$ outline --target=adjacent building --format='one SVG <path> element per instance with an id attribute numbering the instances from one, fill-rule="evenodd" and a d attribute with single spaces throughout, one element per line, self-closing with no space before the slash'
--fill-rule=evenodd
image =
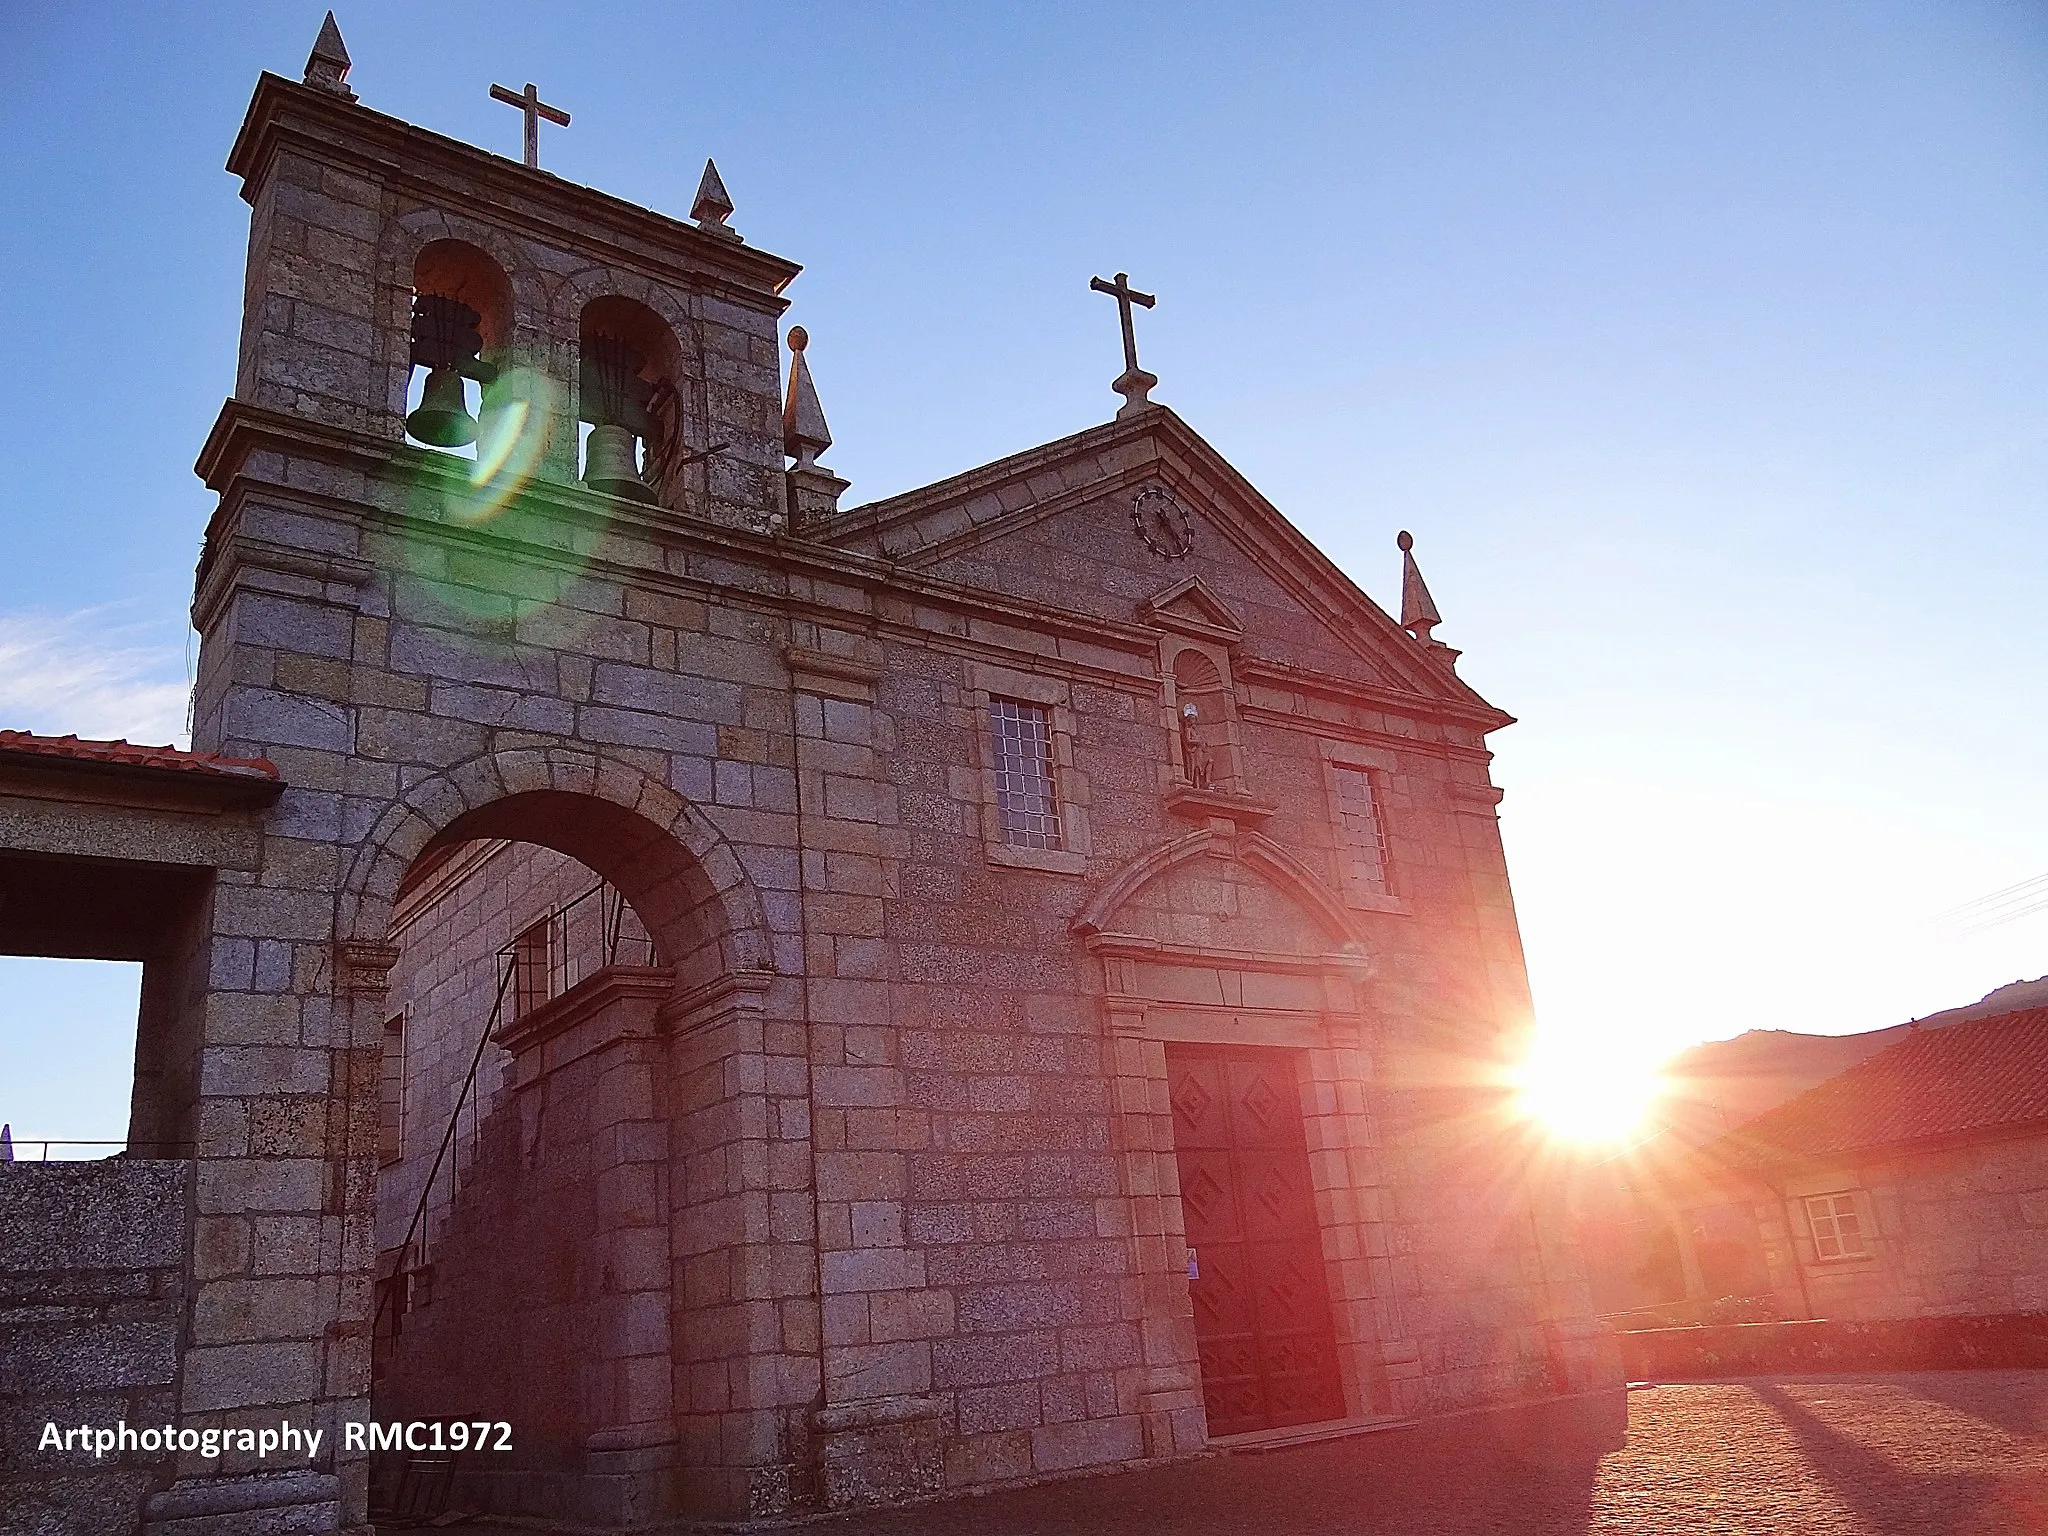
<path id="1" fill-rule="evenodd" d="M 1753 1034 L 1690 1052 L 1660 1126 L 1637 1144 L 1579 1174 L 1574 1203 L 1599 1311 L 1621 1327 L 1822 1317 L 1840 1320 L 2048 1312 L 2042 1288 L 2048 1196 L 2041 1182 L 2048 1120 L 2048 978 L 2001 987 L 1979 1002 L 1864 1035 L 1833 1038 Z M 1796 1093 L 1783 1091 L 1831 1055 L 1853 1063 Z M 1721 1103 L 1753 1107 L 1731 1130 L 1722 1123 Z"/>
<path id="2" fill-rule="evenodd" d="M 1753 1209 L 1764 1281 L 1783 1316 L 1846 1320 L 1963 1314 L 1986 1315 L 2048 1311 L 2048 1007 L 2031 1007 L 1910 1033 L 1899 1043 L 1703 1149 L 1696 1159 L 1695 1188 L 1717 1190 Z"/>

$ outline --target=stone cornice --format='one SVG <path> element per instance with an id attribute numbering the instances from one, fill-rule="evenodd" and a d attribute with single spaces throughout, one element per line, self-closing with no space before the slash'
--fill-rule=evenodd
<path id="1" fill-rule="evenodd" d="M 779 977 L 771 970 L 743 969 L 725 972 L 686 992 L 680 991 L 670 996 L 660 1008 L 659 1022 L 665 1030 L 678 1034 L 686 1034 L 743 1014 L 758 1014 L 765 1006 L 769 992 Z"/>
<path id="2" fill-rule="evenodd" d="M 620 500 L 572 484 L 536 478 L 521 493 L 536 511 L 640 540 L 778 573 L 781 591 L 749 589 L 667 567 L 633 565 L 426 518 L 413 518 L 411 532 L 547 567 L 572 561 L 583 572 L 691 595 L 706 595 L 857 630 L 1147 693 L 1156 690 L 1157 629 L 1141 621 L 1122 622 L 962 584 L 803 535 L 772 535 L 653 505 Z M 392 520 L 401 514 L 249 473 L 250 461 L 261 453 L 338 465 L 380 480 L 430 486 L 439 477 L 452 493 L 466 490 L 466 460 L 229 399 L 210 432 L 194 469 L 223 499 L 209 526 L 199 574 L 200 592 L 217 602 L 215 567 L 223 558 L 236 504 L 254 493 L 356 519 Z M 1240 680 L 1337 697 L 1376 711 L 1419 720 L 1449 720 L 1485 731 L 1510 721 L 1502 712 L 1438 693 L 1409 692 L 1239 655 Z M 359 561 L 304 554 L 291 571 L 309 578 L 361 582 L 372 573 Z M 264 560 L 236 540 L 237 563 Z M 1316 720 L 1315 727 L 1346 733 L 1339 723 Z"/>
<path id="3" fill-rule="evenodd" d="M 1298 714 L 1254 705 L 1241 708 L 1241 719 L 1248 723 L 1304 734 L 1323 740 L 1336 740 L 1389 749 L 1401 753 L 1417 753 L 1453 761 L 1466 761 L 1484 765 L 1492 762 L 1494 753 L 1482 746 L 1468 746 L 1444 740 L 1441 736 L 1413 736 L 1369 729 L 1319 715 Z M 1427 720 L 1433 718 L 1419 708 L 1402 709 L 1403 717 Z"/>
<path id="4" fill-rule="evenodd" d="M 598 969 L 567 990 L 500 1026 L 491 1037 L 495 1044 L 521 1055 L 597 1018 L 623 999 L 638 999 L 648 1004 L 644 1022 L 623 1014 L 610 1021 L 611 1032 L 583 1042 L 577 1056 L 636 1034 L 653 1036 L 655 1012 L 672 996 L 676 977 L 668 967 L 642 967 L 613 964 Z M 565 1062 L 549 1061 L 550 1070 Z"/>
<path id="5" fill-rule="evenodd" d="M 871 684 L 883 675 L 885 668 L 880 661 L 829 653 L 811 647 L 791 646 L 785 649 L 785 661 L 793 673 Z"/>
<path id="6" fill-rule="evenodd" d="M 1140 618 L 1145 624 L 1233 648 L 1241 642 L 1245 632 L 1242 622 L 1198 575 L 1185 579 L 1145 600 L 1139 607 Z M 1207 617 L 1196 617 L 1175 606 L 1183 601 L 1201 610 Z"/>
<path id="7" fill-rule="evenodd" d="M 265 72 L 259 81 L 226 167 L 243 180 L 242 196 L 252 202 L 278 152 L 287 147 L 348 171 L 411 190 L 436 206 L 467 212 L 544 238 L 562 249 L 588 251 L 615 265 L 638 268 L 680 287 L 704 287 L 708 281 L 730 285 L 734 299 L 779 313 L 785 305 L 779 296 L 801 269 L 798 264 L 735 241 L 706 234 L 695 226 L 597 190 L 578 185 L 328 93 Z"/>
<path id="8" fill-rule="evenodd" d="M 366 995 L 380 997 L 388 992 L 390 972 L 401 956 L 397 944 L 355 940 L 335 940 L 332 954 L 332 990 L 338 996 Z"/>
<path id="9" fill-rule="evenodd" d="M 1123 862 L 1098 885 L 1069 923 L 1069 932 L 1085 940 L 1176 951 L 1182 946 L 1110 931 L 1110 924 L 1138 891 L 1169 870 L 1198 857 L 1213 856 L 1235 861 L 1253 870 L 1290 897 L 1322 928 L 1341 953 L 1365 965 L 1364 934 L 1345 905 L 1308 866 L 1287 850 L 1255 831 L 1226 832 L 1213 827 L 1191 832 L 1155 846 Z"/>
<path id="10" fill-rule="evenodd" d="M 1279 807 L 1246 794 L 1178 785 L 1166 790 L 1163 803 L 1168 813 L 1182 819 L 1212 826 L 1220 822 L 1236 828 L 1258 831 L 1279 812 Z"/>
<path id="11" fill-rule="evenodd" d="M 1235 669 L 1240 681 L 1352 703 L 1366 709 L 1458 721 L 1486 733 L 1514 723 L 1514 718 L 1490 706 L 1388 688 L 1305 667 L 1251 657 L 1239 660 Z"/>
<path id="12" fill-rule="evenodd" d="M 1187 966 L 1194 965 L 1271 974 L 1336 975 L 1357 981 L 1373 975 L 1373 964 L 1363 955 L 1338 951 L 1292 953 L 1258 950 L 1240 950 L 1193 944 L 1175 943 L 1145 935 L 1105 932 L 1082 935 L 1084 950 L 1098 957 L 1148 961 Z M 1215 1004 L 1214 1011 L 1244 1011 L 1236 1005 Z"/>

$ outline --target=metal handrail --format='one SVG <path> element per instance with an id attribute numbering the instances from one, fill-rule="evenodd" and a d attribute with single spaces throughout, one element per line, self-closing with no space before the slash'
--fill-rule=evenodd
<path id="1" fill-rule="evenodd" d="M 175 1154 L 162 1160 L 176 1161 L 191 1160 L 195 1155 L 195 1143 L 189 1140 L 153 1142 L 140 1142 L 127 1139 L 84 1139 L 15 1137 L 10 1134 L 0 1142 L 0 1163 L 22 1161 L 48 1162 L 54 1160 L 48 1155 L 52 1147 L 109 1147 L 123 1149 L 110 1157 L 130 1153 L 140 1156 L 150 1155 L 139 1149 L 176 1149 Z M 29 1158 L 20 1155 L 23 1147 L 40 1146 L 43 1150 L 39 1157 Z M 55 1159 L 84 1161 L 93 1159 Z"/>
<path id="2" fill-rule="evenodd" d="M 577 974 L 570 932 L 588 903 L 596 901 L 594 913 L 602 965 L 617 965 L 622 947 L 640 953 L 642 963 L 653 964 L 654 952 L 651 937 L 624 933 L 625 900 L 609 882 L 601 880 L 552 910 L 498 951 L 500 977 L 492 1008 L 478 1037 L 469 1067 L 449 1117 L 398 1254 L 398 1265 L 388 1283 L 381 1284 L 372 1324 L 373 1335 L 388 1306 L 394 1305 L 401 1279 L 413 1266 L 407 1262 L 416 1249 L 424 1260 L 428 1247 L 425 1221 L 440 1174 L 456 1136 L 463 1107 L 470 1104 L 486 1046 L 509 1010 L 512 1017 L 563 994 L 586 977 Z M 528 976 L 521 971 L 530 961 L 522 952 L 522 938 L 542 927 L 546 944 L 541 966 L 545 995 L 530 999 L 526 996 Z M 459 1175 L 452 1167 L 449 1175 L 459 1191 Z"/>
<path id="3" fill-rule="evenodd" d="M 395 1282 L 408 1269 L 405 1260 L 421 1230 L 436 1180 L 456 1133 L 460 1113 L 473 1087 L 485 1048 L 501 1017 L 514 972 L 509 966 L 503 970 L 493 1007 L 479 1036 L 461 1089 L 448 1121 L 399 1252 L 398 1267 L 392 1278 Z M 394 1286 L 382 1287 L 372 1322 L 372 1334 L 395 1290 Z"/>
<path id="4" fill-rule="evenodd" d="M 652 939 L 644 933 L 630 934 L 625 931 L 626 903 L 621 892 L 602 879 L 527 926 L 498 952 L 499 958 L 519 974 L 511 1001 L 514 1018 L 566 993 L 587 978 L 580 965 L 593 949 L 601 966 L 619 965 L 623 951 L 629 964 L 653 965 L 655 957 Z M 574 942 L 577 929 L 594 927 L 593 944 L 581 946 Z"/>

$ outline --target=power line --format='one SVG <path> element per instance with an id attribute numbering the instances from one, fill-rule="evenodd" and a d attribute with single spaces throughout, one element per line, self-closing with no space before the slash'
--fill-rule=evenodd
<path id="1" fill-rule="evenodd" d="M 1937 921 L 1960 937 L 1986 931 L 2043 910 L 2048 910 L 2048 873 L 2044 873 L 1959 905 L 1941 914 Z"/>

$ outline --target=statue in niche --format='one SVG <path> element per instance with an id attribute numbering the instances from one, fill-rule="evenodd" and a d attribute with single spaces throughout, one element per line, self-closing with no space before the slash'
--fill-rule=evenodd
<path id="1" fill-rule="evenodd" d="M 1184 775 L 1188 784 L 1195 789 L 1209 789 L 1212 773 L 1212 760 L 1208 748 L 1196 739 L 1195 730 L 1198 714 L 1197 707 L 1192 702 L 1182 705 L 1180 735 Z"/>

